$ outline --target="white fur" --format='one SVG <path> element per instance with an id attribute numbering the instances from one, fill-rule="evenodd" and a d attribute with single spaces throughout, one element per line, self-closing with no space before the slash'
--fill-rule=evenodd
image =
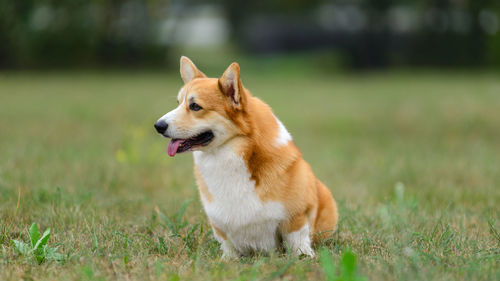
<path id="1" fill-rule="evenodd" d="M 176 108 L 165 114 L 157 121 L 163 121 L 167 123 L 169 127 L 166 133 L 169 133 L 175 125 L 175 124 L 172 123 L 177 119 L 177 117 L 182 110 L 186 101 L 182 97 L 185 87 L 182 87 L 179 91 L 177 97 L 179 104 Z"/>
<path id="2" fill-rule="evenodd" d="M 182 87 L 179 91 L 177 96 L 177 100 L 180 104 L 180 101 L 182 97 L 182 95 L 184 92 L 185 87 Z"/>
<path id="3" fill-rule="evenodd" d="M 278 124 L 278 136 L 275 140 L 275 146 L 278 147 L 288 144 L 288 142 L 292 140 L 292 138 L 290 134 L 280 120 L 275 116 L 274 117 L 275 119 Z"/>
<path id="4" fill-rule="evenodd" d="M 311 247 L 311 241 L 309 235 L 310 231 L 308 222 L 302 228 L 294 232 L 289 233 L 283 235 L 283 239 L 287 247 L 289 247 L 296 255 L 304 254 L 314 258 L 314 252 Z"/>
<path id="5" fill-rule="evenodd" d="M 176 124 L 176 120 L 183 109 L 184 111 L 184 106 L 185 100 L 182 100 L 178 107 L 162 116 L 158 121 L 163 121 L 167 123 L 168 127 L 165 133 L 164 134 L 174 138 L 187 138 L 191 137 L 196 134 L 191 131 L 184 130 L 177 128 Z"/>
<path id="6" fill-rule="evenodd" d="M 215 233 L 213 233 L 217 241 L 221 244 L 221 248 L 223 252 L 223 254 L 222 258 L 225 259 L 229 259 L 236 258 L 238 257 L 238 253 L 233 246 L 231 242 L 232 241 L 225 240 L 214 232 Z M 202 200 L 204 199 L 202 196 Z"/>
<path id="7" fill-rule="evenodd" d="M 235 153 L 227 144 L 210 152 L 194 151 L 194 157 L 195 163 L 198 167 L 201 175 L 213 199 L 212 203 L 202 197 L 202 202 L 206 213 L 212 223 L 227 235 L 229 241 L 222 241 L 222 249 L 226 258 L 233 255 L 232 250 L 236 250 L 240 254 L 245 254 L 252 250 L 269 251 L 274 249 L 277 245 L 277 230 L 279 222 L 286 218 L 285 206 L 279 202 L 262 202 L 255 191 L 255 182 L 251 178 L 243 158 Z"/>
<path id="8" fill-rule="evenodd" d="M 231 259 L 236 258 L 240 255 L 232 244 L 231 241 L 223 240 L 219 243 L 221 243 L 221 248 L 223 252 L 222 258 L 225 259 Z"/>

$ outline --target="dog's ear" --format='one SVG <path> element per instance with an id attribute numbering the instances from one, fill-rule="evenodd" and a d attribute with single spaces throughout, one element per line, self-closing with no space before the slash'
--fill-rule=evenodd
<path id="1" fill-rule="evenodd" d="M 229 98 L 230 103 L 232 103 L 233 107 L 237 109 L 241 109 L 245 99 L 244 95 L 243 88 L 240 77 L 240 68 L 238 63 L 234 62 L 227 68 L 219 80 L 219 86 L 224 95 Z"/>
<path id="2" fill-rule="evenodd" d="M 206 75 L 198 69 L 190 59 L 184 56 L 181 56 L 180 63 L 180 73 L 183 80 L 185 84 L 196 78 L 206 78 Z"/>

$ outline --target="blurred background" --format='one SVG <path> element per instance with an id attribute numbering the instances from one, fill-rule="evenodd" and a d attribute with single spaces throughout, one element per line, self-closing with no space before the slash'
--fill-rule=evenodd
<path id="1" fill-rule="evenodd" d="M 298 0 L 240 1 L 128 0 L 124 1 L 108 0 L 24 0 L 20 1 L 0 0 L 0 69 L 81 68 L 177 68 L 179 54 L 191 55 L 197 60 L 206 60 L 205 67 L 211 67 L 221 57 L 242 60 L 243 55 L 265 62 L 290 55 L 312 67 L 320 66 L 329 69 L 368 69 L 394 67 L 496 67 L 500 66 L 500 0 L 377 0 Z"/>

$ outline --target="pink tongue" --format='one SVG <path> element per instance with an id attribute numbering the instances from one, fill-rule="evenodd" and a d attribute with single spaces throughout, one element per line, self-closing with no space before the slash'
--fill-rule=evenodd
<path id="1" fill-rule="evenodd" d="M 173 140 L 173 138 L 168 145 L 167 151 L 169 156 L 173 157 L 174 156 L 175 156 L 179 146 L 183 141 L 182 139 Z"/>

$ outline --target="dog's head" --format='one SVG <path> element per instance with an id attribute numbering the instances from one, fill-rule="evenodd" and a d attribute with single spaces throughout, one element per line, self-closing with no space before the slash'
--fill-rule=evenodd
<path id="1" fill-rule="evenodd" d="M 247 97 L 246 91 L 243 87 L 240 78 L 240 69 L 238 63 L 232 63 L 220 78 L 207 78 L 205 74 L 198 70 L 191 60 L 183 56 L 180 61 L 180 74 L 185 84 L 180 90 L 177 96 L 178 106 L 160 118 L 154 125 L 158 133 L 167 138 L 171 138 L 168 148 L 168 155 L 173 156 L 177 153 L 188 151 L 213 149 L 219 147 L 235 136 L 243 134 L 248 130 L 243 119 Z"/>

